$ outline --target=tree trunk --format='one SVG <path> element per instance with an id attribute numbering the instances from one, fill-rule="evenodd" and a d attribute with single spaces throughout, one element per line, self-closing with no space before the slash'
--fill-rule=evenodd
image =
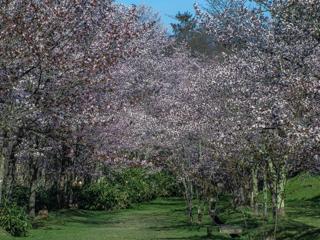
<path id="1" fill-rule="evenodd" d="M 191 223 L 193 223 L 193 190 L 192 185 L 188 180 L 184 179 L 183 178 L 183 183 L 185 190 L 185 197 L 187 205 L 187 210 L 190 224 Z"/>
<path id="2" fill-rule="evenodd" d="M 6 176 L 7 174 L 8 162 L 8 150 L 9 146 L 8 137 L 7 131 L 3 131 L 2 134 L 2 136 L 3 142 L 1 142 L 0 149 L 0 205 L 3 203 L 5 196 Z"/>
<path id="3" fill-rule="evenodd" d="M 277 199 L 278 191 L 277 176 L 276 172 L 274 168 L 274 166 L 271 160 L 269 159 L 268 163 L 268 167 L 270 178 L 270 189 L 272 204 L 272 215 L 274 219 L 277 217 Z"/>
<path id="4" fill-rule="evenodd" d="M 241 185 L 239 189 L 239 194 L 241 205 L 244 205 L 246 202 L 245 191 L 243 185 Z"/>
<path id="5" fill-rule="evenodd" d="M 64 191 L 65 187 L 65 177 L 63 173 L 61 173 L 58 179 L 57 186 L 57 198 L 58 208 L 60 209 L 64 207 L 65 203 Z"/>
<path id="6" fill-rule="evenodd" d="M 211 218 L 213 226 L 214 225 L 219 225 L 217 226 L 224 224 L 218 216 L 217 212 L 217 208 L 218 198 L 210 198 L 209 200 L 209 204 L 208 208 L 209 212 L 210 219 Z"/>
<path id="7" fill-rule="evenodd" d="M 33 182 L 30 189 L 29 204 L 29 216 L 32 218 L 36 217 L 35 216 L 36 194 L 36 182 Z"/>
<path id="8" fill-rule="evenodd" d="M 282 164 L 280 168 L 279 166 L 278 173 L 276 170 L 272 162 L 270 160 L 269 164 L 269 168 L 271 184 L 270 191 L 271 189 L 273 212 L 273 216 L 274 218 L 278 216 L 284 216 L 285 214 L 285 196 L 286 176 L 286 164 Z"/>
<path id="9" fill-rule="evenodd" d="M 256 215 L 258 212 L 257 200 L 258 194 L 258 178 L 257 174 L 258 172 L 256 167 L 253 167 L 252 170 L 251 174 L 252 176 L 252 184 L 251 201 L 251 207 Z"/>
<path id="10" fill-rule="evenodd" d="M 5 174 L 6 162 L 5 164 L 6 160 L 4 154 L 2 153 L 2 149 L 0 149 L 0 205 L 2 204 L 3 200 L 4 184 L 3 184 L 4 182 L 4 178 Z"/>
<path id="11" fill-rule="evenodd" d="M 30 169 L 31 173 L 30 189 L 29 204 L 29 215 L 32 219 L 33 218 L 35 217 L 36 205 L 36 199 L 37 181 L 38 170 L 33 164 L 32 169 Z"/>
<path id="12" fill-rule="evenodd" d="M 8 138 L 7 133 L 7 131 L 0 129 L 0 136 L 2 137 L 2 141 L 0 141 L 0 207 L 4 199 L 3 195 L 4 195 L 5 180 L 7 164 L 6 151 L 8 147 L 8 143 L 7 138 Z"/>
<path id="13" fill-rule="evenodd" d="M 286 177 L 286 165 L 283 165 L 280 170 L 278 185 L 277 205 L 277 209 L 279 216 L 284 216 L 285 214 L 285 195 Z"/>
<path id="14" fill-rule="evenodd" d="M 22 142 L 22 138 L 24 134 L 21 128 L 17 132 L 15 141 L 11 142 L 7 139 L 10 139 L 10 136 L 6 133 L 4 137 L 5 142 L 5 148 L 4 146 L 5 154 L 4 154 L 6 161 L 5 160 L 4 175 L 3 188 L 4 190 L 2 194 L 5 195 L 6 198 L 10 200 L 12 195 L 13 187 L 15 186 L 16 178 L 16 162 L 17 160 L 15 154 L 17 149 L 21 143 Z"/>
<path id="15" fill-rule="evenodd" d="M 190 223 L 193 223 L 193 198 L 192 189 L 192 185 L 189 190 L 187 201 L 188 203 L 188 214 Z"/>
<path id="16" fill-rule="evenodd" d="M 60 160 L 59 158 L 57 163 L 58 165 L 58 175 L 59 173 L 57 180 L 57 200 L 58 206 L 60 209 L 68 206 L 69 202 L 68 190 L 70 186 L 68 185 L 69 176 L 67 168 L 72 164 L 72 159 L 71 154 L 72 148 L 64 144 L 62 147 L 62 152 Z"/>
<path id="17" fill-rule="evenodd" d="M 204 201 L 202 196 L 198 193 L 197 195 L 198 201 L 197 212 L 198 224 L 201 224 L 203 219 L 203 217 L 205 210 L 205 201 Z"/>
<path id="18" fill-rule="evenodd" d="M 268 213 L 268 191 L 267 174 L 267 169 L 265 166 L 263 176 L 263 190 L 264 206 L 264 216 L 267 217 Z"/>
<path id="19" fill-rule="evenodd" d="M 15 145 L 11 151 L 7 168 L 7 172 L 6 179 L 7 180 L 6 185 L 6 197 L 10 200 L 12 196 L 13 189 L 16 184 L 16 164 L 15 149 L 17 145 Z"/>
<path id="20" fill-rule="evenodd" d="M 198 220 L 198 224 L 201 224 L 202 223 L 203 213 L 203 207 L 200 203 L 198 206 L 197 213 Z"/>
<path id="21" fill-rule="evenodd" d="M 209 215 L 211 218 L 213 224 L 215 225 L 217 224 L 215 220 L 216 214 L 216 200 L 214 198 L 210 198 L 209 200 L 208 207 Z"/>

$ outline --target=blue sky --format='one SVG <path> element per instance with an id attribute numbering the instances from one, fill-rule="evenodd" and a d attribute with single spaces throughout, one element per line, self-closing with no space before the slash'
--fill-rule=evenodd
<path id="1" fill-rule="evenodd" d="M 195 1 L 196 1 L 201 5 L 205 4 L 205 0 L 116 0 L 116 2 L 122 3 L 125 4 L 145 5 L 150 6 L 157 12 L 159 12 L 161 17 L 162 21 L 167 28 L 170 29 L 170 23 L 173 22 L 172 16 L 173 18 L 177 12 L 184 12 L 186 11 L 193 12 L 193 5 Z"/>

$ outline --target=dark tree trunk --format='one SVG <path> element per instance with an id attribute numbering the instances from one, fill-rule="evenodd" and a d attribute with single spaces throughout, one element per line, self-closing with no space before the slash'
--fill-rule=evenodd
<path id="1" fill-rule="evenodd" d="M 12 192 L 15 185 L 16 179 L 16 164 L 17 160 L 15 155 L 17 150 L 17 149 L 22 141 L 23 133 L 20 129 L 17 134 L 15 142 L 11 143 L 10 143 L 9 139 L 6 144 L 5 149 L 6 153 L 5 156 L 7 156 L 7 160 L 5 160 L 4 175 L 3 187 L 4 189 L 3 194 L 6 198 L 10 200 L 12 196 Z"/>
<path id="2" fill-rule="evenodd" d="M 8 164 L 8 159 L 7 155 L 8 147 L 8 138 L 6 130 L 1 133 L 0 131 L 0 134 L 2 134 L 2 138 L 3 140 L 4 141 L 0 142 L 0 206 L 2 203 L 4 198 L 5 190 L 5 182 Z"/>
<path id="3" fill-rule="evenodd" d="M 71 164 L 72 160 L 70 156 L 70 154 L 71 148 L 64 144 L 62 148 L 62 153 L 61 158 L 58 162 L 58 171 L 59 173 L 57 181 L 57 199 L 58 207 L 61 208 L 67 207 L 69 202 L 69 196 L 68 196 L 70 192 L 69 189 L 69 178 L 67 170 L 68 166 Z"/>
<path id="4" fill-rule="evenodd" d="M 13 189 L 16 183 L 16 163 L 15 150 L 16 144 L 13 149 L 11 151 L 9 158 L 9 163 L 8 161 L 6 180 L 7 178 L 6 187 L 6 197 L 10 200 L 12 196 Z"/>
<path id="5" fill-rule="evenodd" d="M 214 225 L 218 225 L 218 226 L 222 224 L 224 224 L 222 220 L 218 217 L 217 212 L 217 199 L 211 198 L 209 201 L 209 215 L 212 221 L 213 226 Z"/>
<path id="6" fill-rule="evenodd" d="M 36 164 L 32 164 L 30 170 L 31 174 L 30 187 L 29 206 L 29 215 L 32 219 L 33 218 L 35 217 L 36 205 L 36 192 L 37 188 L 38 172 L 38 168 L 34 165 Z"/>

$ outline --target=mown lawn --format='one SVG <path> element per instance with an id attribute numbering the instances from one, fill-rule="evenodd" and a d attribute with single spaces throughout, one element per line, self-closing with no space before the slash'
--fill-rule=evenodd
<path id="1" fill-rule="evenodd" d="M 130 209 L 113 212 L 100 212 L 76 210 L 72 211 L 61 211 L 50 216 L 50 221 L 43 223 L 38 223 L 37 229 L 32 230 L 27 238 L 19 238 L 26 240 L 119 240 L 140 240 L 163 239 L 188 239 L 192 240 L 201 239 L 206 239 L 206 227 L 191 226 L 186 223 L 186 218 L 184 214 L 184 202 L 179 199 L 170 199 L 168 200 L 156 200 L 150 203 L 140 205 Z M 1 240 L 11 240 L 15 238 L 0 235 Z M 222 237 L 220 239 L 226 239 Z"/>
<path id="2" fill-rule="evenodd" d="M 74 210 L 68 210 L 51 213 L 48 221 L 35 223 L 34 224 L 35 229 L 31 230 L 28 237 L 18 239 L 25 240 L 126 240 L 181 239 L 189 240 L 212 239 L 222 240 L 231 238 L 215 231 L 212 238 L 206 237 L 209 220 L 207 216 L 204 220 L 204 225 L 199 226 L 195 225 L 191 225 L 187 223 L 185 213 L 185 206 L 183 200 L 171 198 L 173 199 L 159 199 L 149 203 L 138 205 L 131 209 L 111 212 Z M 294 178 L 289 181 L 286 192 L 287 200 L 286 217 L 280 220 L 277 235 L 277 239 L 282 240 L 320 240 L 320 177 L 314 177 L 307 175 L 303 175 Z M 252 215 L 248 209 L 238 210 L 232 210 L 227 200 L 223 201 L 220 207 L 220 217 L 227 225 L 239 226 L 243 227 L 244 231 L 243 235 L 240 239 L 264 240 L 269 236 L 273 234 L 273 222 L 256 216 Z M 9 236 L 5 233 L 0 231 L 0 240 L 14 240 L 15 238 Z"/>

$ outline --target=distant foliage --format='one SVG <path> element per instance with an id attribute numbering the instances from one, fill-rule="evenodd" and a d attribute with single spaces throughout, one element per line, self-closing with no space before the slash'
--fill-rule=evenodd
<path id="1" fill-rule="evenodd" d="M 157 197 L 175 195 L 174 191 L 179 188 L 174 185 L 176 181 L 169 174 L 161 172 L 153 173 L 149 173 L 145 170 L 137 168 L 126 170 L 122 172 L 114 172 L 109 176 L 87 185 L 80 191 L 79 202 L 79 207 L 94 210 L 107 210 L 127 208 L 128 207 L 135 203 L 143 202 L 151 200 Z"/>
<path id="2" fill-rule="evenodd" d="M 0 226 L 8 232 L 13 236 L 26 236 L 29 228 L 30 226 L 29 222 L 28 217 L 24 209 L 20 207 L 15 204 L 7 203 L 5 203 L 1 209 L 0 207 Z"/>

